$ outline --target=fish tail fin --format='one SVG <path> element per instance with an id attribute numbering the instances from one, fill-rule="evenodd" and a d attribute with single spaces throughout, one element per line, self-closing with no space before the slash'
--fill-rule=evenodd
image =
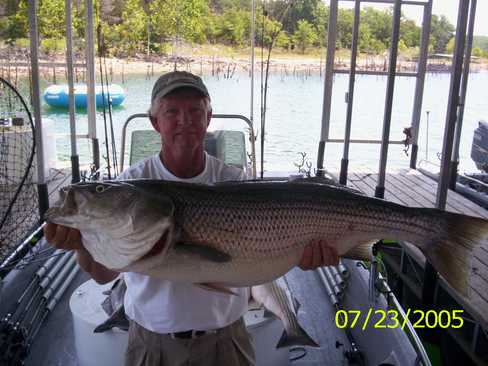
<path id="1" fill-rule="evenodd" d="M 488 235 L 488 221 L 481 218 L 467 216 L 448 212 L 444 212 L 446 225 L 446 233 L 445 237 L 432 243 L 433 245 L 423 247 L 426 256 L 436 269 L 454 289 L 464 296 L 469 298 L 470 292 L 470 277 L 477 271 L 473 266 L 473 250 L 484 243 Z"/>
<path id="2" fill-rule="evenodd" d="M 298 329 L 296 330 L 296 334 L 290 335 L 285 330 L 282 335 L 276 346 L 277 349 L 285 347 L 297 346 L 301 346 L 320 347 L 308 334 L 302 327 L 298 325 Z"/>

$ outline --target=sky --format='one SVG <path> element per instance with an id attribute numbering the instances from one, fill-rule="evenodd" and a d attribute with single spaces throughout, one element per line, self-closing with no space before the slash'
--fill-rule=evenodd
<path id="1" fill-rule="evenodd" d="M 459 0 L 433 0 L 433 14 L 441 15 L 445 15 L 455 27 L 457 23 L 457 13 L 459 4 Z M 485 20 L 488 15 L 488 0 L 478 0 L 477 3 L 476 19 L 475 24 L 474 35 L 481 35 L 488 36 L 488 22 Z M 422 18 L 422 6 L 402 5 L 402 10 L 406 17 L 412 19 L 419 25 L 420 25 Z M 354 7 L 354 1 L 340 1 L 338 6 L 350 8 Z M 368 6 L 382 9 L 392 5 L 378 5 L 371 3 L 364 2 L 361 7 Z M 325 3 L 330 3 L 326 0 Z"/>

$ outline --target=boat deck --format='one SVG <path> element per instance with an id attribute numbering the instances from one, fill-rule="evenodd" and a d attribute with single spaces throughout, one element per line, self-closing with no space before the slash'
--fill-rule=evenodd
<path id="1" fill-rule="evenodd" d="M 437 182 L 418 171 L 413 169 L 398 169 L 388 171 L 386 175 L 385 188 L 385 199 L 391 201 L 411 207 L 435 207 L 437 187 Z M 488 310 L 488 240 L 475 250 L 473 266 L 477 268 L 470 280 L 470 298 L 463 297 L 456 293 L 442 280 L 440 281 L 443 288 L 467 311 L 486 329 L 488 329 L 488 318 L 486 314 Z M 376 186 L 378 178 L 378 174 L 370 168 L 359 165 L 349 167 L 348 180 L 347 184 L 369 196 L 374 196 Z M 473 216 L 488 218 L 488 211 L 454 191 L 449 190 L 447 199 L 446 210 Z M 404 249 L 416 261 L 419 266 L 423 268 L 425 264 L 425 257 L 417 248 L 407 243 Z M 328 167 L 328 172 L 336 179 L 339 175 L 340 167 Z"/>

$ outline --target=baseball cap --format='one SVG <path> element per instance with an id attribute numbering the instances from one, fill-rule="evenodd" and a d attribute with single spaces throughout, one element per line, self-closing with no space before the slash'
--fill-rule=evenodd
<path id="1" fill-rule="evenodd" d="M 155 83 L 153 87 L 151 98 L 151 105 L 157 98 L 161 98 L 168 94 L 176 89 L 183 87 L 187 87 L 196 89 L 200 92 L 207 97 L 209 97 L 208 91 L 205 85 L 200 77 L 191 73 L 183 71 L 174 71 L 161 75 Z"/>

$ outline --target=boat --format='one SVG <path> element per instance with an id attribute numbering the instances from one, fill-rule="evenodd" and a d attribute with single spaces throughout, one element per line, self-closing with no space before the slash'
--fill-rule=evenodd
<path id="1" fill-rule="evenodd" d="M 110 84 L 107 88 L 100 85 L 95 86 L 96 107 L 102 107 L 104 99 L 107 107 L 109 103 L 113 106 L 118 106 L 122 104 L 125 99 L 125 91 L 119 84 Z M 69 90 L 68 85 L 64 84 L 59 85 L 52 85 L 46 88 L 43 95 L 45 102 L 52 107 L 64 108 L 68 108 L 69 104 Z M 87 88 L 86 84 L 76 84 L 74 87 L 75 104 L 77 108 L 87 108 Z"/>
<path id="2" fill-rule="evenodd" d="M 455 191 L 488 210 L 488 124 L 485 120 L 480 120 L 477 127 L 474 131 L 471 149 L 471 157 L 479 172 L 458 172 L 456 176 Z M 440 166 L 434 162 L 423 160 L 419 162 L 418 170 L 433 180 L 438 181 L 439 177 Z"/>

